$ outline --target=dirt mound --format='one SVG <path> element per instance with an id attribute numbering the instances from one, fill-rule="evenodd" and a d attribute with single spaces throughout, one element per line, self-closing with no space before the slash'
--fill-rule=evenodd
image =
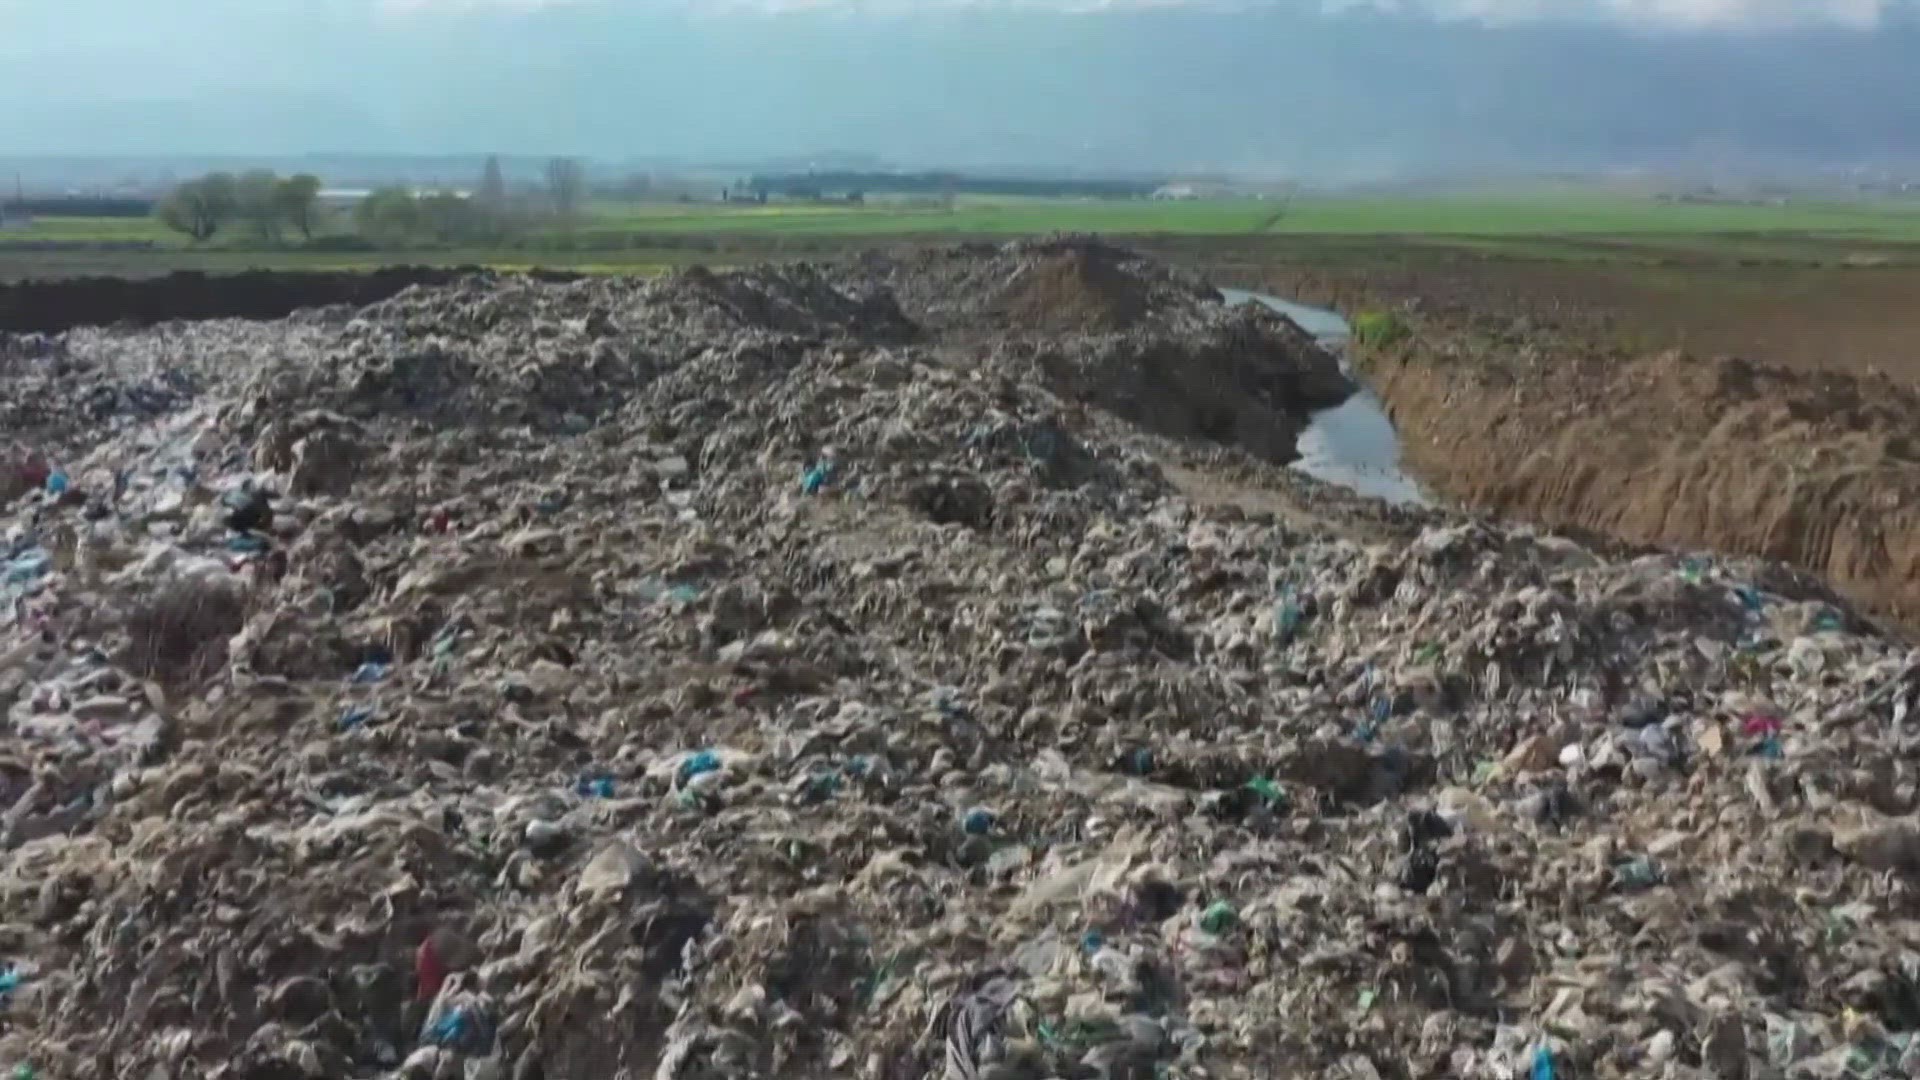
<path id="1" fill-rule="evenodd" d="M 1920 479 L 1920 397 L 1907 384 L 1883 377 L 1831 374 L 1675 353 L 1638 357 L 1592 352 L 1537 323 L 1510 325 L 1484 322 L 1478 329 L 1425 324 L 1415 345 L 1364 358 L 1366 376 L 1389 404 L 1413 470 L 1448 495 L 1476 506 L 1545 522 L 1590 529 L 1634 542 L 1760 555 L 1815 572 L 1871 610 L 1920 627 Z"/>
<path id="2" fill-rule="evenodd" d="M 699 267 L 672 273 L 644 292 L 637 306 L 642 311 L 666 311 L 673 319 L 699 318 L 692 309 L 704 309 L 705 321 L 722 320 L 735 329 L 748 328 L 823 336 L 857 334 L 872 340 L 899 342 L 914 338 L 918 329 L 900 310 L 890 291 L 877 283 L 853 278 L 824 265 L 788 264 L 776 272 L 763 269 L 718 273 Z"/>
<path id="3" fill-rule="evenodd" d="M 339 304 L 362 306 L 397 294 L 414 285 L 444 285 L 476 271 L 472 269 L 398 266 L 363 272 L 320 273 L 253 271 L 229 275 L 211 275 L 185 271 L 144 279 L 98 277 L 0 285 L 0 331 L 19 333 L 55 333 L 82 326 L 151 325 L 171 321 L 227 318 L 278 319 L 299 309 Z"/>
<path id="4" fill-rule="evenodd" d="M 1220 297 L 1211 287 L 1133 252 L 1087 236 L 1065 235 L 1015 241 L 999 246 L 977 244 L 915 252 L 900 258 L 869 258 L 863 267 L 886 280 L 899 296 L 904 309 L 924 325 L 942 331 L 963 331 L 1101 334 L 1193 319 L 1203 305 Z"/>
<path id="5" fill-rule="evenodd" d="M 1087 244 L 1034 253 L 1010 277 L 998 300 L 1003 311 L 1019 325 L 1031 328 L 1061 330 L 1121 330 L 1137 324 L 1147 313 L 1148 295 L 1143 283 L 1123 270 L 1119 264 L 1122 254 L 1115 249 Z"/>
<path id="6" fill-rule="evenodd" d="M 1244 449 L 1272 463 L 1294 460 L 1298 435 L 1309 413 L 1340 403 L 1354 389 L 1331 354 L 1291 323 L 1261 308 L 1224 305 L 1217 291 L 1132 252 L 1088 237 L 1061 236 L 993 246 L 978 244 L 912 254 L 904 259 L 863 259 L 860 270 L 898 297 L 900 308 L 923 328 L 928 340 L 975 357 L 980 370 L 1010 381 L 1038 380 L 1067 400 L 1093 405 L 1160 434 Z"/>
<path id="7" fill-rule="evenodd" d="M 1012 378 L 1037 374 L 1063 397 L 1099 406 L 1123 419 L 1167 436 L 1239 448 L 1266 460 L 1283 463 L 1295 459 L 1299 432 L 1308 413 L 1339 404 L 1354 390 L 1334 357 L 1292 324 L 1259 308 L 1212 306 L 1206 319 L 1196 319 L 1180 330 L 1101 335 L 999 350 L 986 367 Z"/>

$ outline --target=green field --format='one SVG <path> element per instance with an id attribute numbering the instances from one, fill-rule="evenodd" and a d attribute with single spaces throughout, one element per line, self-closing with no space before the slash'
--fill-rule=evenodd
<path id="1" fill-rule="evenodd" d="M 1681 203 L 1618 197 L 1541 196 L 1496 198 L 1231 200 L 1182 202 L 1114 202 L 1047 200 L 958 203 L 954 208 L 805 206 L 727 207 L 710 205 L 642 207 L 605 212 L 589 229 L 616 228 L 641 233 L 957 234 L 1006 235 L 1054 231 L 1204 235 L 1301 234 L 1486 236 L 1795 233 L 1892 240 L 1920 240 L 1920 203 L 1812 203 L 1781 206 Z"/>
<path id="2" fill-rule="evenodd" d="M 231 270 L 255 266 L 347 269 L 402 262 L 567 266 L 631 274 L 692 262 L 725 263 L 774 258 L 828 256 L 872 240 L 969 237 L 990 238 L 1064 231 L 1144 238 L 1284 244 L 1309 251 L 1381 250 L 1384 244 L 1416 254 L 1503 259 L 1647 263 L 1730 262 L 1920 262 L 1920 202 L 1798 202 L 1779 205 L 1687 203 L 1621 196 L 1542 195 L 1501 197 L 1236 199 L 1181 202 L 1143 201 L 960 199 L 950 206 L 917 203 L 728 205 L 715 203 L 598 205 L 572 228 L 539 230 L 490 249 L 415 248 L 366 251 L 263 245 L 240 237 L 197 248 L 151 219 L 47 217 L 25 229 L 0 233 L 0 277 L 156 272 L 173 269 Z"/>

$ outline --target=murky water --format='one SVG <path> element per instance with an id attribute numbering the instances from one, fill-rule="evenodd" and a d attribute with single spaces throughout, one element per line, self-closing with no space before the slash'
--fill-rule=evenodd
<path id="1" fill-rule="evenodd" d="M 1426 505 L 1430 503 L 1415 481 L 1399 468 L 1399 440 L 1378 396 L 1364 385 L 1341 405 L 1315 413 L 1296 445 L 1300 456 L 1291 467 L 1323 481 L 1345 487 L 1360 494 L 1399 504 Z M 1228 303 L 1259 302 L 1285 315 L 1341 357 L 1343 370 L 1348 370 L 1344 353 L 1351 337 L 1351 328 L 1339 313 L 1241 290 L 1221 289 Z"/>

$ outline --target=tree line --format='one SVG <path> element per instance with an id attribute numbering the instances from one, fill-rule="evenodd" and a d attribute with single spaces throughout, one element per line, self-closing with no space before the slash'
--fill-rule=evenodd
<path id="1" fill-rule="evenodd" d="M 515 192 L 509 189 L 497 158 L 489 158 L 473 192 L 422 192 L 395 185 L 376 190 L 355 202 L 340 222 L 329 222 L 329 210 L 321 204 L 322 181 L 308 173 L 283 178 L 265 169 L 241 174 L 214 173 L 180 184 L 159 202 L 154 212 L 165 225 L 199 243 L 232 236 L 268 244 L 282 244 L 291 232 L 309 243 L 329 224 L 345 224 L 360 241 L 376 247 L 497 242 L 538 228 L 570 227 L 584 208 L 588 193 L 586 168 L 573 158 L 555 158 L 546 165 L 540 188 Z"/>
<path id="2" fill-rule="evenodd" d="M 157 204 L 155 212 L 164 224 L 198 242 L 208 241 L 224 231 L 244 230 L 256 239 L 279 243 L 289 228 L 311 241 L 316 224 L 320 179 L 308 173 L 283 178 L 270 171 L 258 170 L 239 174 L 216 172 L 178 185 Z"/>

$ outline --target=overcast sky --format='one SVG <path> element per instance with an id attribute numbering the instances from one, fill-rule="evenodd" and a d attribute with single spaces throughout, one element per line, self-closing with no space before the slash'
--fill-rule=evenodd
<path id="1" fill-rule="evenodd" d="M 525 152 L 734 162 L 829 153 L 868 153 L 906 164 L 1027 164 L 1381 172 L 1445 163 L 1756 151 L 1842 157 L 1920 151 L 1920 28 L 1909 0 L 847 0 L 139 0 L 0 0 L 0 154 Z"/>

